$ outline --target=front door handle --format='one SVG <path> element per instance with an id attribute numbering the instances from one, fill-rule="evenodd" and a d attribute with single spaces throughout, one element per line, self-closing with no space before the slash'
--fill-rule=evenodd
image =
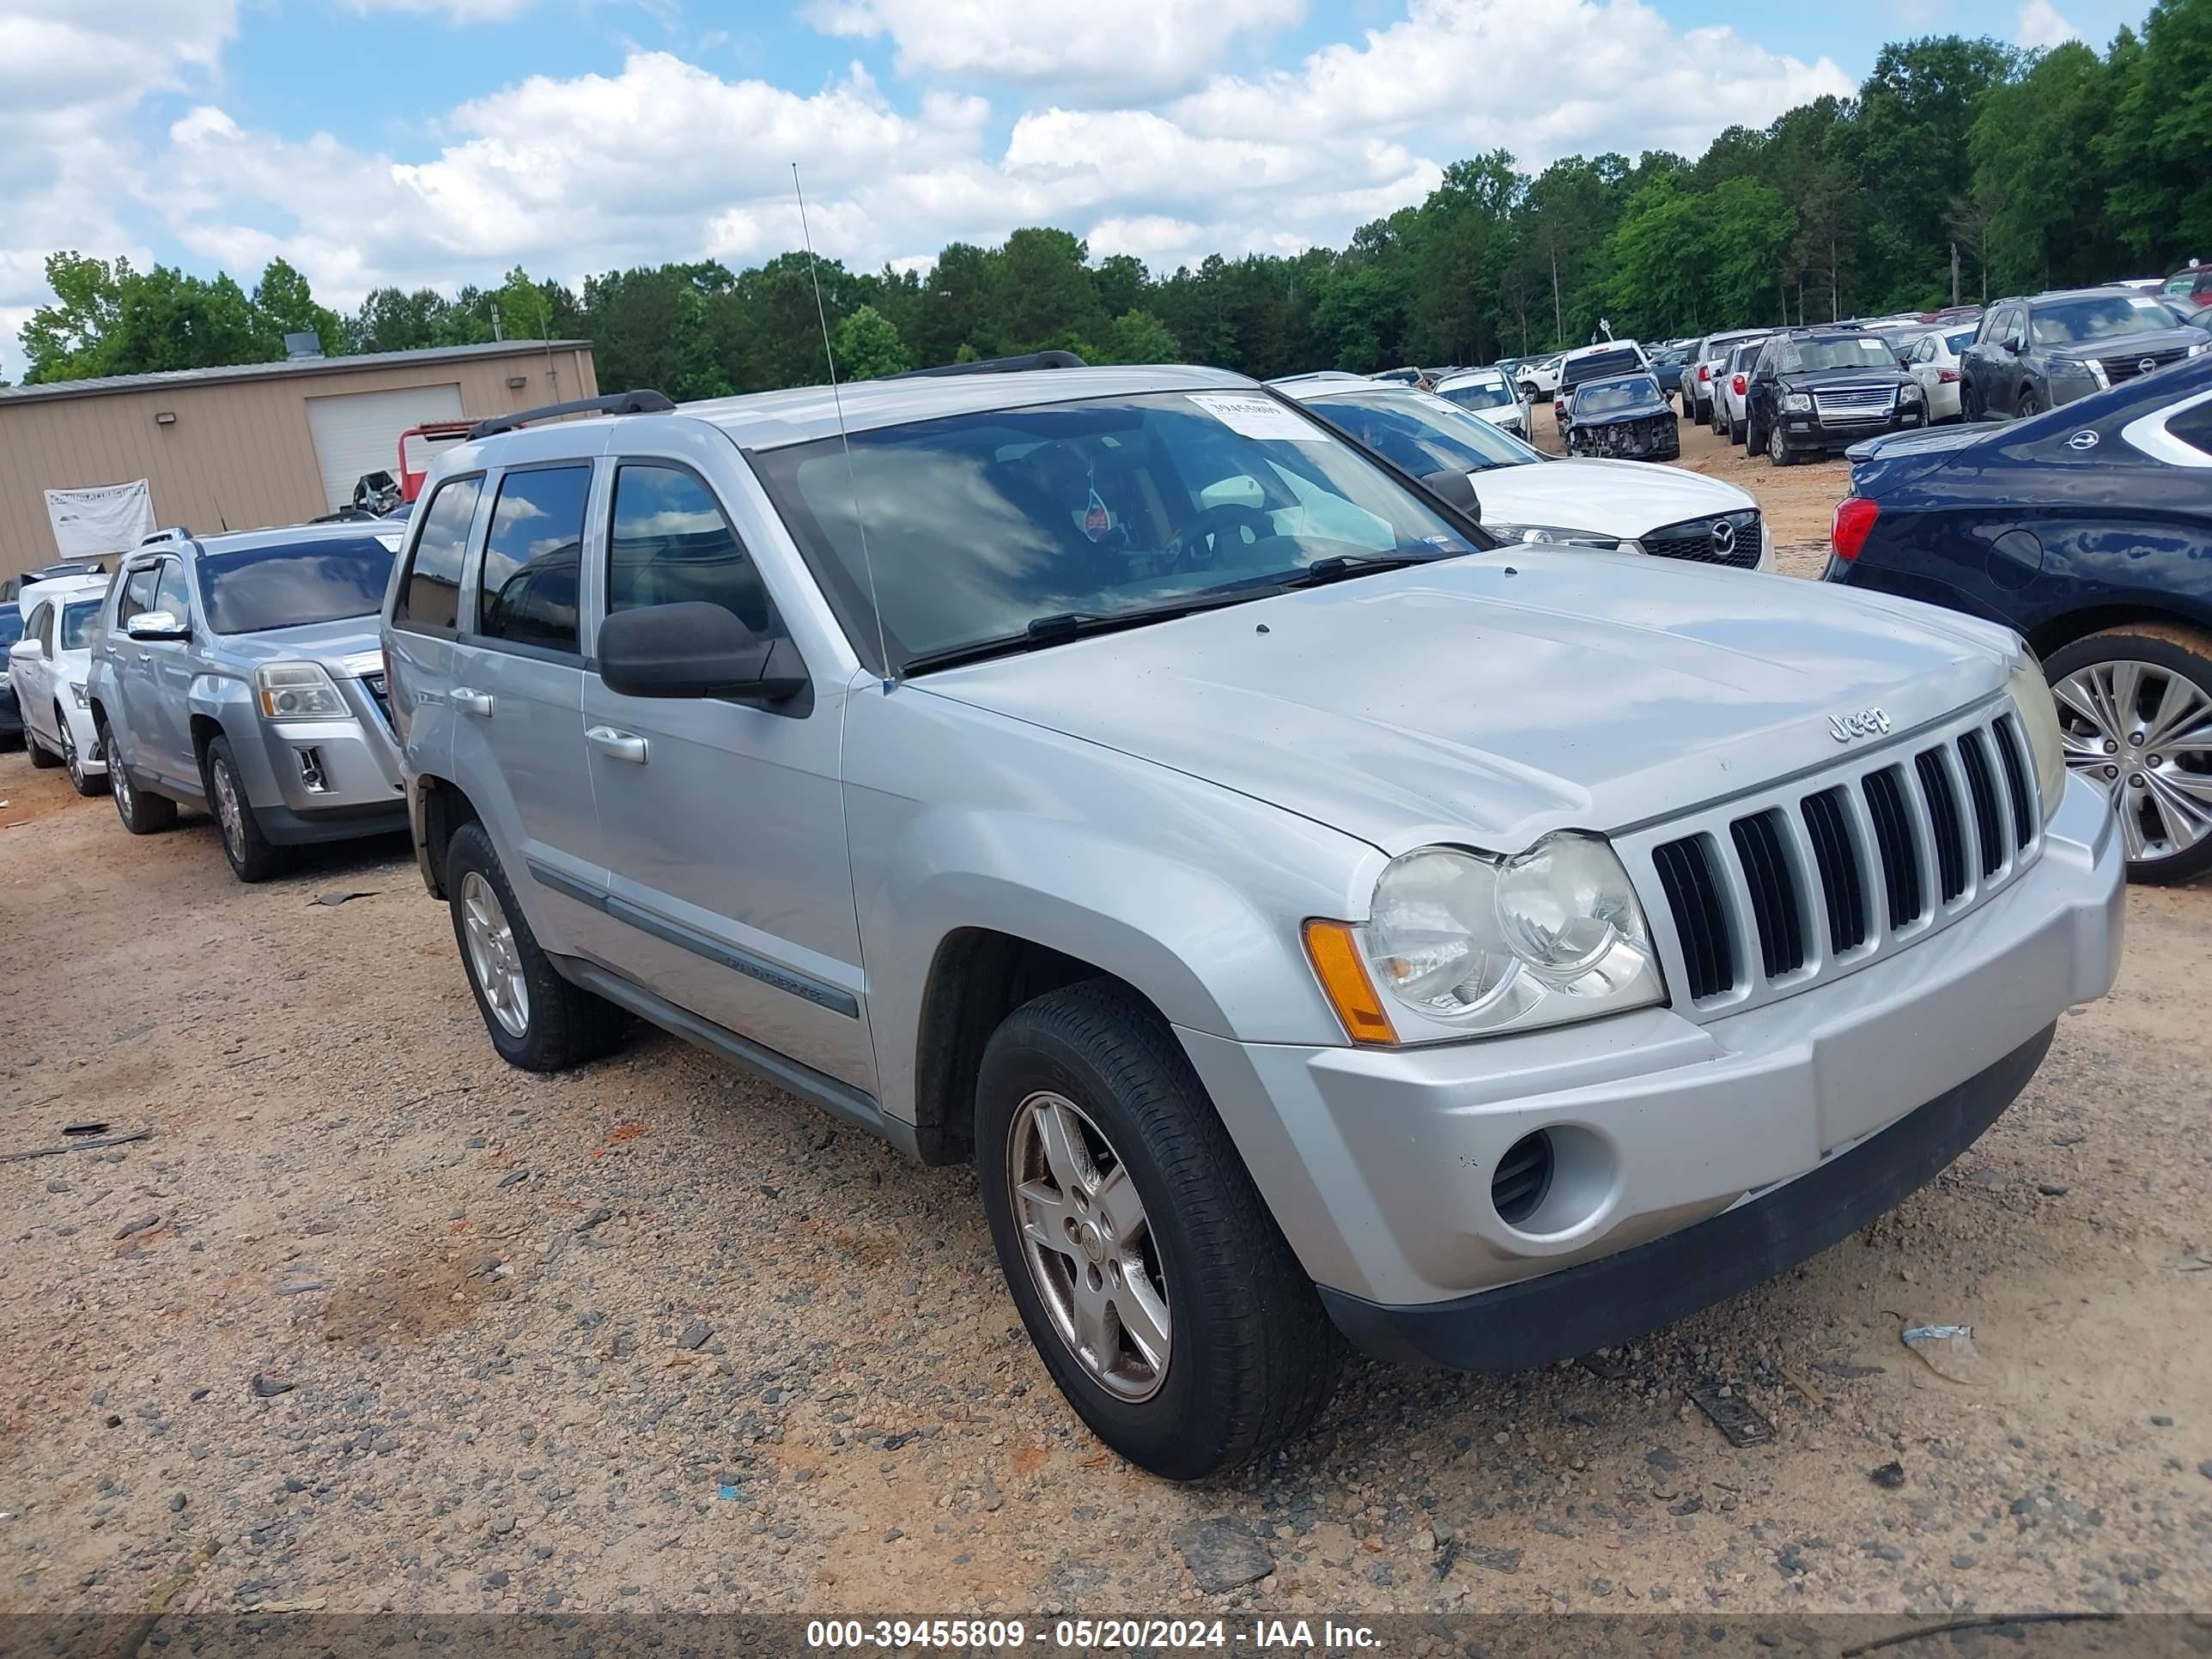
<path id="1" fill-rule="evenodd" d="M 481 717 L 490 717 L 494 712 L 495 700 L 492 694 L 465 687 L 456 687 L 450 692 L 450 700 L 454 706 L 465 712 Z"/>
<path id="2" fill-rule="evenodd" d="M 647 740 L 641 736 L 601 726 L 589 728 L 586 734 L 587 744 L 595 750 L 611 758 L 636 764 L 645 764 L 649 758 Z"/>

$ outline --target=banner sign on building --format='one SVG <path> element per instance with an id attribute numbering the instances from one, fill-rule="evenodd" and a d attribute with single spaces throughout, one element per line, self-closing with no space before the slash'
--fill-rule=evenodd
<path id="1" fill-rule="evenodd" d="M 65 559 L 96 557 L 126 551 L 138 545 L 155 528 L 149 481 L 143 478 L 131 483 L 70 489 L 46 489 L 44 495 L 58 553 Z"/>

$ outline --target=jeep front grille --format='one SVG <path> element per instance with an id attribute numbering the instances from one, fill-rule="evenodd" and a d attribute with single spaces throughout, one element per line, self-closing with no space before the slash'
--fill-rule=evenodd
<path id="1" fill-rule="evenodd" d="M 1818 388 L 1813 393 L 1815 412 L 1823 423 L 1886 421 L 1893 411 L 1898 388 L 1887 386 Z"/>
<path id="2" fill-rule="evenodd" d="M 1732 1012 L 1798 990 L 1887 957 L 1966 915 L 2015 879 L 2040 852 L 2041 829 L 2031 758 L 2008 708 L 1985 709 L 1890 744 L 1783 791 L 1726 805 L 1620 843 L 1633 874 L 1647 873 L 1663 905 L 1652 917 L 1677 1006 L 1699 1013 Z"/>

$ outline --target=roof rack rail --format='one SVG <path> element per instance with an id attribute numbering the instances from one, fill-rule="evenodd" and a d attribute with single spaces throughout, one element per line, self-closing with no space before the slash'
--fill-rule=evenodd
<path id="1" fill-rule="evenodd" d="M 531 422 L 572 415 L 588 414 L 624 415 L 672 412 L 677 405 L 660 391 L 641 389 L 531 409 L 477 422 L 466 434 L 471 441 L 519 428 Z"/>
<path id="2" fill-rule="evenodd" d="M 983 359 L 908 371 L 882 378 L 889 380 L 945 377 L 984 374 L 1011 373 L 1045 369 L 1082 368 L 1089 366 L 1079 355 L 1060 349 L 988 359 Z"/>

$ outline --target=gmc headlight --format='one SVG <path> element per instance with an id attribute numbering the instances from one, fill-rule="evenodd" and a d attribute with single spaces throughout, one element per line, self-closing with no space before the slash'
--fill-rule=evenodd
<path id="1" fill-rule="evenodd" d="M 1601 837 L 1559 831 L 1512 858 L 1499 858 L 1448 847 L 1424 848 L 1393 860 L 1379 877 L 1365 925 L 1346 929 L 1370 983 L 1382 989 L 1393 1041 L 1429 1041 L 1574 1022 L 1655 1004 L 1664 998 L 1660 972 L 1641 906 L 1619 857 Z M 1315 961 L 1333 1000 L 1342 1001 L 1320 949 Z M 1361 1036 L 1361 1023 L 1347 1012 L 1346 1028 Z"/>
<path id="2" fill-rule="evenodd" d="M 2007 690 L 2020 720 L 2035 771 L 2044 823 L 2048 824 L 2058 810 L 2063 796 L 2066 777 L 2064 740 L 2053 696 L 2039 660 L 2023 647 L 2023 655 L 2008 673 Z"/>
<path id="3" fill-rule="evenodd" d="M 1802 392 L 1789 392 L 1784 395 L 1782 401 L 1784 411 L 1795 413 L 1810 413 L 1814 406 L 1811 395 Z"/>
<path id="4" fill-rule="evenodd" d="M 1487 524 L 1483 527 L 1505 542 L 1531 544 L 1555 544 L 1589 546 L 1603 550 L 1617 550 L 1621 545 L 1620 538 L 1564 526 Z"/>
<path id="5" fill-rule="evenodd" d="M 324 667 L 310 661 L 266 665 L 257 670 L 254 680 L 260 711 L 266 719 L 287 720 L 319 720 L 351 718 L 352 713 Z"/>

